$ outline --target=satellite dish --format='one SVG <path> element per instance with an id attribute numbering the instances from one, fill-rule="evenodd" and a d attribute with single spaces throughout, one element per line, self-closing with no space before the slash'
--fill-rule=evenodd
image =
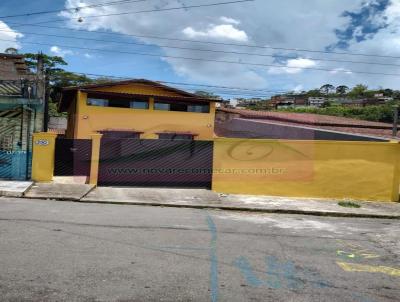
<path id="1" fill-rule="evenodd" d="M 15 55 L 18 54 L 18 50 L 15 48 L 14 48 L 10 47 L 12 48 L 7 48 L 5 51 L 6 55 L 7 54 Z"/>

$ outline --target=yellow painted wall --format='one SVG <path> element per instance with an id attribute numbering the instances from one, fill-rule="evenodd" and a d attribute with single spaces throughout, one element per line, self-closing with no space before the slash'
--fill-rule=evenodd
<path id="1" fill-rule="evenodd" d="M 86 105 L 87 94 L 78 92 L 77 99 L 77 105 L 75 119 L 75 124 L 74 137 L 80 139 L 89 139 L 91 134 L 101 130 L 111 129 L 126 130 L 133 130 L 143 132 L 141 138 L 155 139 L 159 137 L 155 133 L 164 131 L 189 132 L 200 134 L 194 139 L 203 140 L 208 140 L 213 138 L 214 130 L 215 103 L 210 103 L 210 113 L 177 112 L 171 111 L 163 111 L 153 110 L 153 104 L 154 100 L 150 97 L 150 109 L 146 110 L 127 108 L 120 108 L 89 106 Z M 137 84 L 124 85 L 95 89 L 98 91 L 145 94 L 164 96 L 179 96 L 179 94 L 149 85 Z"/>
<path id="2" fill-rule="evenodd" d="M 215 139 L 214 146 L 214 170 L 212 187 L 214 191 L 226 193 L 239 194 L 284 196 L 299 197 L 332 198 L 340 199 L 345 198 L 364 200 L 393 201 L 398 201 L 399 195 L 399 172 L 398 161 L 400 153 L 400 144 L 394 143 L 323 141 L 304 141 L 229 139 Z"/>
<path id="3" fill-rule="evenodd" d="M 32 169 L 32 180 L 39 182 L 48 182 L 52 181 L 53 177 L 54 170 L 55 148 L 55 140 L 58 134 L 52 133 L 33 133 Z"/>

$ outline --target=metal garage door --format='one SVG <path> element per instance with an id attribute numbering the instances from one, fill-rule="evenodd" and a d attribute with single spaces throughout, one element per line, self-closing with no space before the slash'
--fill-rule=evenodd
<path id="1" fill-rule="evenodd" d="M 101 142 L 98 185 L 107 186 L 148 186 L 177 187 L 200 187 L 211 188 L 213 141 L 167 140 L 150 140 L 107 138 L 103 138 Z"/>

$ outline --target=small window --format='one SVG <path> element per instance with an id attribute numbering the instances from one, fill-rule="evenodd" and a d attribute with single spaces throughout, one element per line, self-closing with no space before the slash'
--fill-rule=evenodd
<path id="1" fill-rule="evenodd" d="M 166 140 L 193 140 L 194 136 L 195 135 L 190 134 L 186 134 L 170 133 L 159 133 L 158 136 L 159 139 Z"/>
<path id="2" fill-rule="evenodd" d="M 93 106 L 108 107 L 109 101 L 110 100 L 104 99 L 92 98 L 88 98 L 87 101 L 87 105 Z"/>
<path id="3" fill-rule="evenodd" d="M 144 101 L 140 100 L 138 101 L 134 100 L 136 101 L 131 101 L 130 104 L 130 108 L 139 109 L 148 109 L 149 107 L 149 103 L 148 101 Z"/>
<path id="4" fill-rule="evenodd" d="M 211 112 L 208 104 L 203 104 L 205 105 L 188 105 L 188 110 L 186 111 L 190 112 L 207 113 Z"/>
<path id="5" fill-rule="evenodd" d="M 170 104 L 166 103 L 159 102 L 155 102 L 154 105 L 154 109 L 157 110 L 171 111 L 170 106 Z"/>
<path id="6" fill-rule="evenodd" d="M 156 100 L 154 105 L 154 109 L 157 110 L 171 111 L 186 112 L 208 113 L 210 112 L 210 108 L 209 104 L 194 103 L 190 103 L 182 101 L 176 101 L 160 100 Z"/>
<path id="7" fill-rule="evenodd" d="M 112 98 L 114 99 L 109 99 L 109 107 L 124 108 L 130 108 L 130 101 L 127 99 L 118 99 Z"/>
<path id="8" fill-rule="evenodd" d="M 140 132 L 132 131 L 127 131 L 106 130 L 102 131 L 98 131 L 102 134 L 103 134 L 103 138 L 125 139 L 140 139 Z"/>
<path id="9" fill-rule="evenodd" d="M 108 107 L 125 108 L 144 109 L 148 109 L 149 107 L 149 103 L 148 99 L 144 97 L 142 98 L 130 98 L 114 96 L 107 99 L 92 97 L 89 95 L 87 99 L 87 105 L 93 106 Z"/>

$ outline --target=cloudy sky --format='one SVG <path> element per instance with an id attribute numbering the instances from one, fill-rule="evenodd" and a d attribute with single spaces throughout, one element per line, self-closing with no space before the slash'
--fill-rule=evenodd
<path id="1" fill-rule="evenodd" d="M 63 56 L 69 63 L 68 70 L 86 73 L 220 86 L 239 87 L 247 90 L 210 89 L 218 93 L 237 95 L 259 96 L 268 95 L 267 91 L 285 91 L 317 88 L 326 83 L 351 86 L 360 83 L 367 84 L 370 88 L 385 87 L 400 89 L 400 0 L 258 0 L 217 6 L 189 7 L 227 2 L 231 0 L 138 0 L 104 6 L 86 7 L 93 4 L 116 2 L 109 0 L 43 0 L 39 1 L 17 0 L 21 5 L 15 6 L 16 0 L 2 0 L 0 4 L 0 51 L 11 46 L 20 48 L 20 52 L 42 51 L 46 53 Z M 82 6 L 83 9 L 8 18 L 7 16 L 32 12 L 55 10 Z M 193 89 L 202 87 L 186 86 Z"/>

